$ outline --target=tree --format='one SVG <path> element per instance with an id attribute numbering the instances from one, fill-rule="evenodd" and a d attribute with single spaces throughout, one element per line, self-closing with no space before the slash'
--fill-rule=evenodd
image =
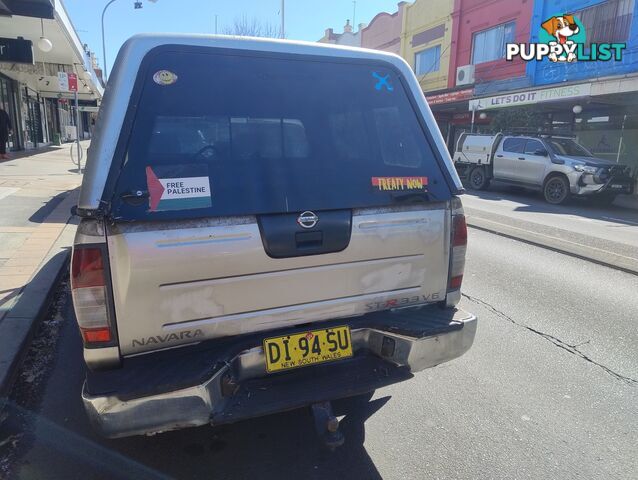
<path id="1" fill-rule="evenodd" d="M 235 18 L 232 26 L 227 26 L 223 29 L 223 33 L 229 35 L 248 36 L 259 37 L 278 38 L 280 37 L 281 29 L 270 23 L 262 22 L 256 18 L 249 19 L 245 13 L 244 15 Z"/>
<path id="2" fill-rule="evenodd" d="M 535 111 L 530 107 L 501 108 L 491 121 L 491 127 L 494 132 L 512 132 L 519 131 L 523 129 L 528 130 L 536 130 L 543 129 L 545 123 L 545 119 L 543 115 Z"/>

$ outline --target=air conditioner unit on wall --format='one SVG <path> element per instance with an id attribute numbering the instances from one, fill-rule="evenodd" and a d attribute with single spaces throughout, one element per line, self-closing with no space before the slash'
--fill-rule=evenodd
<path id="1" fill-rule="evenodd" d="M 469 65 L 461 66 L 457 68 L 456 77 L 456 86 L 472 84 L 475 82 L 475 65 Z"/>

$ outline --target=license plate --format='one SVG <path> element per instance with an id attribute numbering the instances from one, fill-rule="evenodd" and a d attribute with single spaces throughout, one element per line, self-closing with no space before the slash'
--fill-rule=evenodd
<path id="1" fill-rule="evenodd" d="M 625 187 L 624 185 L 616 184 L 612 184 L 611 187 L 613 189 L 624 189 Z"/>
<path id="2" fill-rule="evenodd" d="M 269 373 L 312 365 L 352 357 L 353 353 L 350 330 L 347 326 L 336 327 L 265 339 L 263 344 L 266 360 L 266 368 Z"/>

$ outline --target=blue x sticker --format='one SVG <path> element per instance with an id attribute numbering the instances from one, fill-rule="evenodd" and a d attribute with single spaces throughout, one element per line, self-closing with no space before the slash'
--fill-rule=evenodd
<path id="1" fill-rule="evenodd" d="M 392 92 L 393 91 L 393 87 L 389 82 L 389 74 L 382 77 L 379 73 L 375 72 L 372 72 L 372 76 L 378 80 L 375 86 L 375 89 L 380 91 L 384 86 L 388 91 Z"/>

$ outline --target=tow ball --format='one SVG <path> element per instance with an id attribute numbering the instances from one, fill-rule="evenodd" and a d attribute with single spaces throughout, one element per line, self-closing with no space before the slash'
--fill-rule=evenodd
<path id="1" fill-rule="evenodd" d="M 324 444 L 328 449 L 333 450 L 344 444 L 345 438 L 343 434 L 339 429 L 339 421 L 334 414 L 332 407 L 331 402 L 327 401 L 325 402 L 316 403 L 311 405 L 311 409 L 313 414 L 316 432 L 322 440 Z"/>

